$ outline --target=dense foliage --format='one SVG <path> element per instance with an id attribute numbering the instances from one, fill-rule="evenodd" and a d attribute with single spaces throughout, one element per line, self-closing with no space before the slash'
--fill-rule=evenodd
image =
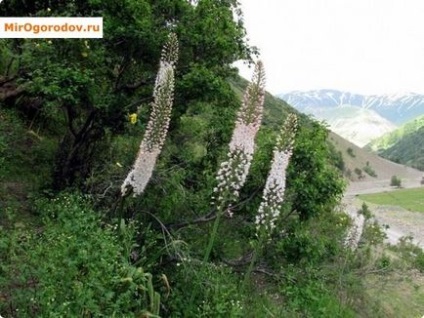
<path id="1" fill-rule="evenodd" d="M 73 317 L 100 316 L 147 315 L 159 313 L 160 297 L 153 287 L 152 276 L 132 262 L 131 252 L 137 244 L 134 239 L 136 234 L 135 224 L 125 224 L 125 228 L 118 237 L 112 225 L 102 224 L 100 218 L 90 207 L 90 203 L 79 194 L 63 194 L 51 200 L 41 199 L 36 201 L 35 212 L 42 221 L 37 229 L 27 228 L 10 210 L 8 216 L 14 230 L 10 236 L 2 232 L 0 251 L 2 267 L 0 283 L 3 300 L 0 310 L 21 317 L 47 317 L 51 315 Z"/>

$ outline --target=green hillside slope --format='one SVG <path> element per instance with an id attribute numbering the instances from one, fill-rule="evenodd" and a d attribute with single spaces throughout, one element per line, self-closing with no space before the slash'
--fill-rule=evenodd
<path id="1" fill-rule="evenodd" d="M 392 146 L 378 153 L 383 157 L 395 162 L 407 165 L 415 168 L 424 171 L 424 126 L 415 132 L 408 134 L 397 142 Z"/>
<path id="2" fill-rule="evenodd" d="M 424 115 L 412 121 L 405 124 L 398 129 L 375 140 L 366 146 L 366 149 L 376 152 L 381 156 L 395 162 L 403 164 L 422 170 L 424 170 Z"/>
<path id="3" fill-rule="evenodd" d="M 380 152 L 393 146 L 404 137 L 410 134 L 414 133 L 422 127 L 424 127 L 424 116 L 421 116 L 401 126 L 397 129 L 378 138 L 374 140 L 364 147 L 365 148 L 371 150 L 375 152 Z"/>

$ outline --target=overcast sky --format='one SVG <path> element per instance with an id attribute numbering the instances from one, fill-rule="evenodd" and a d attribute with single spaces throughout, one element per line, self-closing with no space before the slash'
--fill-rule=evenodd
<path id="1" fill-rule="evenodd" d="M 405 92 L 415 92 L 424 93 L 424 0 L 240 0 L 250 44 L 258 47 L 267 72 L 267 89 L 274 94 L 296 90 L 331 88 L 361 93 L 377 94 Z M 240 66 L 242 76 L 250 78 L 252 70 Z"/>

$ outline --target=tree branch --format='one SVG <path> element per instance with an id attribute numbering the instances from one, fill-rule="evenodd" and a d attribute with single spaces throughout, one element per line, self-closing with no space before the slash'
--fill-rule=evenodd
<path id="1" fill-rule="evenodd" d="M 209 222 L 213 220 L 217 217 L 216 211 L 214 210 L 212 211 L 206 215 L 205 215 L 193 220 L 181 222 L 182 223 L 171 224 L 167 225 L 168 228 L 176 230 L 190 225 L 199 224 Z"/>

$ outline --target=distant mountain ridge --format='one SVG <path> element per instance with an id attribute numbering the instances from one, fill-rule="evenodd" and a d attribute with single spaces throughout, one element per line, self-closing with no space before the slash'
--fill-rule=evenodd
<path id="1" fill-rule="evenodd" d="M 329 125 L 331 130 L 339 135 L 361 147 L 369 143 L 370 140 L 377 138 L 386 133 L 396 129 L 396 126 L 392 123 L 371 110 L 349 105 L 346 105 L 333 108 L 317 108 L 310 112 L 312 114 L 317 118 L 321 120 L 325 120 Z"/>
<path id="2" fill-rule="evenodd" d="M 322 90 L 298 91 L 277 95 L 282 99 L 294 107 L 299 111 L 313 116 L 328 123 L 330 129 L 359 147 L 363 147 L 373 140 L 378 138 L 385 134 L 395 130 L 398 126 L 421 115 L 424 115 L 424 95 L 412 93 L 387 95 L 364 95 L 328 89 Z"/>
<path id="3" fill-rule="evenodd" d="M 301 91 L 294 91 L 289 93 L 277 95 L 282 99 L 299 110 L 306 113 L 313 111 L 314 108 L 333 108 L 345 105 L 350 105 L 375 111 L 377 113 L 384 118 L 397 125 L 402 124 L 424 114 L 424 95 L 420 94 L 412 93 L 385 95 L 365 95 L 328 89 L 321 90 Z"/>

